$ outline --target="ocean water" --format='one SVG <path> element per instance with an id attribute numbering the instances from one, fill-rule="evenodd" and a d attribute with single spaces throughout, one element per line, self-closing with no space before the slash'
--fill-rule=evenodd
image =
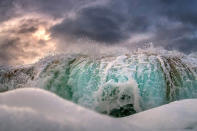
<path id="1" fill-rule="evenodd" d="M 188 55 L 182 54 L 178 52 L 154 49 L 147 49 L 128 53 L 124 53 L 116 55 L 106 55 L 93 56 L 86 54 L 60 54 L 46 57 L 34 64 L 14 67 L 0 67 L 0 91 L 3 92 L 19 88 L 26 88 L 31 87 L 44 89 L 54 93 L 62 98 L 73 102 L 79 105 L 97 112 L 114 117 L 124 117 L 172 102 L 177 100 L 193 98 L 197 98 L 197 56 L 195 53 Z"/>

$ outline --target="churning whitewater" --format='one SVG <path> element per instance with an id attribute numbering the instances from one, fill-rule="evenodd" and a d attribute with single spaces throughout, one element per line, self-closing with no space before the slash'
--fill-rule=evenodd
<path id="1" fill-rule="evenodd" d="M 140 50 L 130 53 L 118 55 L 101 55 L 97 57 L 83 54 L 65 54 L 49 56 L 32 65 L 17 67 L 0 67 L 0 91 L 3 92 L 17 88 L 32 87 L 40 88 L 48 90 L 56 94 L 65 99 L 96 111 L 100 113 L 107 114 L 114 117 L 119 117 L 128 116 L 135 113 L 163 105 L 173 101 L 189 98 L 197 98 L 197 55 L 193 54 L 187 55 L 176 52 L 163 50 L 154 49 L 150 50 L 146 49 L 147 50 Z"/>

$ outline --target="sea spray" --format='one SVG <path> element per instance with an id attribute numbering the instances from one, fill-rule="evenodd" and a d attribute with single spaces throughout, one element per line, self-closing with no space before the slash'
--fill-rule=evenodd
<path id="1" fill-rule="evenodd" d="M 136 113 L 141 111 L 140 105 L 140 101 L 139 90 L 135 81 L 131 79 L 131 80 L 128 81 L 123 83 L 115 83 L 111 81 L 108 82 L 103 85 L 101 86 L 103 87 L 99 87 L 99 89 L 95 94 L 96 99 L 97 97 L 96 106 L 96 110 L 100 112 L 105 113 L 112 116 L 120 117 L 125 116 Z"/>
<path id="2" fill-rule="evenodd" d="M 17 88 L 28 87 L 33 87 L 42 88 L 53 92 L 65 99 L 72 101 L 78 104 L 96 111 L 116 117 L 128 116 L 128 115 L 162 105 L 172 101 L 188 98 L 197 98 L 197 65 L 195 62 L 197 59 L 194 55 L 184 55 L 179 53 L 162 50 L 157 50 L 153 48 L 152 49 L 140 50 L 130 53 L 119 55 L 105 55 L 90 57 L 92 56 L 81 54 L 72 54 L 68 55 L 63 54 L 46 57 L 37 63 L 28 66 L 5 68 L 6 67 L 0 69 L 0 83 L 1 91 L 5 91 Z"/>

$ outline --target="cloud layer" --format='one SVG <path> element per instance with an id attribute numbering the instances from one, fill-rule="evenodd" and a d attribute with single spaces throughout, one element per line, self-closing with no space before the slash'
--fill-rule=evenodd
<path id="1" fill-rule="evenodd" d="M 189 0 L 151 0 L 147 1 L 141 0 L 68 0 L 59 0 L 58 2 L 53 0 L 8 0 L 4 1 L 0 1 L 0 22 L 2 29 L 0 31 L 0 61 L 5 61 L 2 63 L 12 63 L 13 56 L 19 59 L 19 56 L 22 57 L 40 56 L 40 54 L 35 50 L 42 48 L 47 48 L 46 46 L 50 46 L 49 40 L 45 40 L 39 41 L 32 38 L 30 40 L 29 36 L 39 30 L 41 25 L 45 32 L 50 35 L 51 40 L 62 41 L 54 44 L 58 48 L 71 43 L 75 43 L 75 40 L 82 39 L 91 40 L 101 44 L 106 44 L 110 46 L 116 45 L 123 46 L 128 45 L 131 47 L 143 45 L 146 42 L 152 42 L 156 46 L 161 46 L 170 50 L 175 49 L 186 53 L 190 53 L 197 50 L 197 7 L 196 9 L 197 1 L 193 0 L 187 1 Z M 20 19 L 24 22 L 19 22 L 13 26 L 9 30 L 5 29 L 7 23 L 15 23 L 14 19 Z M 25 46 L 24 41 L 30 41 L 26 46 L 29 45 L 29 48 L 34 48 L 35 52 L 21 51 Z M 35 43 L 40 46 L 34 47 Z M 40 15 L 39 19 L 36 15 Z M 138 37 L 140 36 L 146 36 L 144 37 Z M 37 44 L 41 42 L 43 44 Z"/>

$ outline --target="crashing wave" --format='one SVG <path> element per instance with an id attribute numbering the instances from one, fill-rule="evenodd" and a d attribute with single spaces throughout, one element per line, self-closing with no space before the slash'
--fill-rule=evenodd
<path id="1" fill-rule="evenodd" d="M 64 54 L 47 57 L 32 65 L 19 67 L 0 68 L 0 91 L 5 91 L 17 88 L 27 87 L 37 87 L 51 91 L 65 99 L 72 101 L 83 106 L 111 116 L 118 117 L 126 116 L 171 102 L 176 100 L 188 98 L 197 98 L 197 59 L 196 55 L 186 55 L 175 52 L 171 52 L 163 50 L 146 50 L 148 49 L 126 54 L 118 55 L 103 55 L 96 57 L 92 57 L 88 55 L 77 54 L 67 55 Z"/>

